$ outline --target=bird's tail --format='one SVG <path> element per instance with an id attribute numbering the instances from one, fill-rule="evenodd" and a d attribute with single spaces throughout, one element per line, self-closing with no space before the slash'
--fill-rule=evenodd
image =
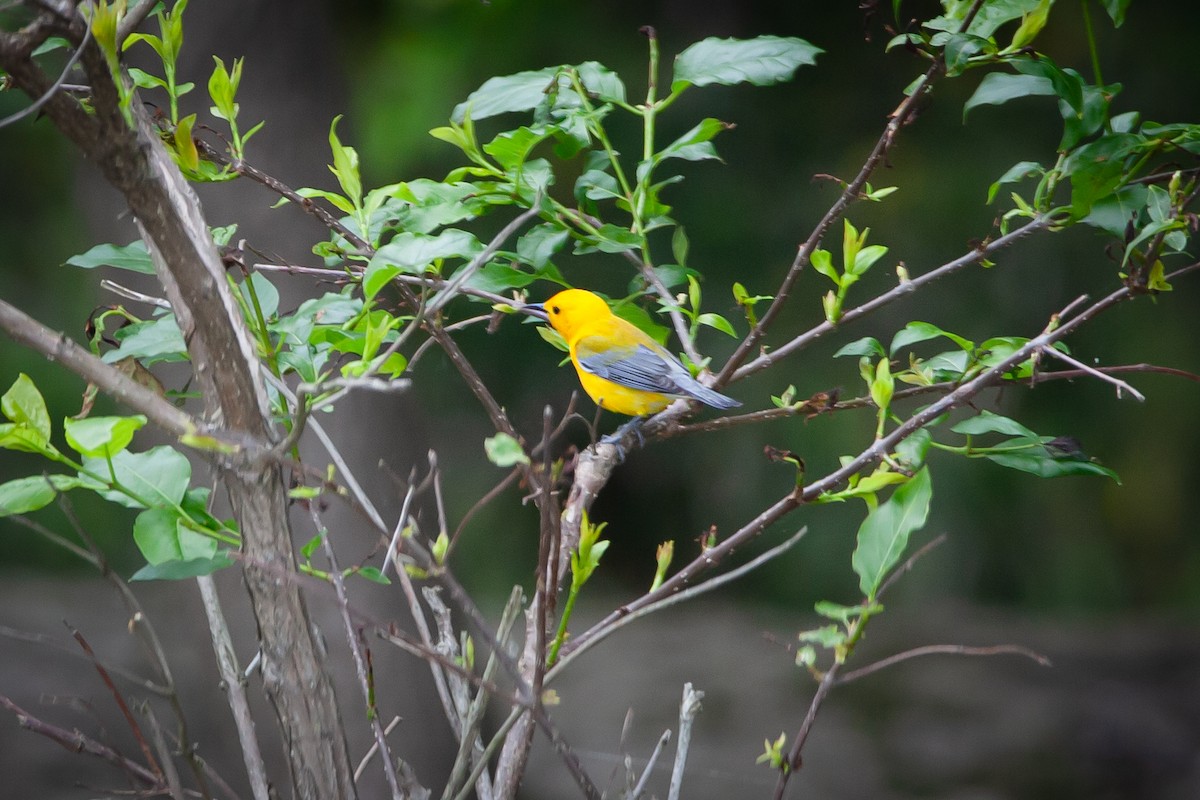
<path id="1" fill-rule="evenodd" d="M 694 398 L 714 408 L 725 409 L 741 406 L 741 402 L 708 388 L 698 382 L 694 382 L 688 388 L 688 394 Z"/>

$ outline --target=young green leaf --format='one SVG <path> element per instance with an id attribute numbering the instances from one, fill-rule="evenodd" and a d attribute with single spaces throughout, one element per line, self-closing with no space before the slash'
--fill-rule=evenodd
<path id="1" fill-rule="evenodd" d="M 860 580 L 860 587 L 866 599 L 873 601 L 886 576 L 905 554 L 910 534 L 924 526 L 927 519 L 932 490 L 928 467 L 924 467 L 904 485 L 898 488 L 888 500 L 869 513 L 858 532 L 857 546 L 852 557 L 852 565 Z"/>
<path id="2" fill-rule="evenodd" d="M 487 459 L 497 466 L 505 468 L 520 464 L 530 464 L 529 458 L 517 440 L 505 433 L 498 433 L 494 436 L 485 439 L 484 444 Z"/>
<path id="3" fill-rule="evenodd" d="M 53 502 L 58 493 L 55 486 L 44 475 L 36 475 L 9 481 L 0 485 L 0 517 L 18 514 L 25 514 L 42 508 Z"/>
<path id="4" fill-rule="evenodd" d="M 70 418 L 64 419 L 64 432 L 68 445 L 83 456 L 95 458 L 111 457 L 126 448 L 132 440 L 133 434 L 147 423 L 147 417 L 140 415 L 122 417 L 118 416 L 98 417 L 90 417 L 80 420 Z"/>
<path id="5" fill-rule="evenodd" d="M 342 189 L 346 196 L 351 202 L 354 208 L 360 207 L 362 198 L 362 187 L 359 171 L 359 159 L 356 150 L 341 143 L 336 131 L 338 122 L 342 119 L 342 115 L 338 115 L 332 120 L 328 137 L 333 159 L 333 163 L 330 169 L 337 178 Z"/>
<path id="6" fill-rule="evenodd" d="M 44 442 L 49 440 L 52 430 L 49 414 L 43 397 L 30 377 L 24 373 L 19 373 L 18 377 L 0 399 L 0 409 L 7 418 L 18 427 L 26 428 L 38 439 Z"/>

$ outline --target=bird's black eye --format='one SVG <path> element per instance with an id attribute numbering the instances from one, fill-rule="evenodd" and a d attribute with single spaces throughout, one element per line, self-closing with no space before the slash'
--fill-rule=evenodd
<path id="1" fill-rule="evenodd" d="M 552 313 L 557 314 L 561 313 L 560 312 L 560 308 L 557 306 L 553 306 L 551 310 L 552 310 Z"/>

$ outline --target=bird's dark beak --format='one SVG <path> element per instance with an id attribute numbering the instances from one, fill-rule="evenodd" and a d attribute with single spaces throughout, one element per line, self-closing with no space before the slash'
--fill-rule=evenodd
<path id="1" fill-rule="evenodd" d="M 548 321 L 548 315 L 542 303 L 534 303 L 525 305 L 518 310 L 542 321 Z"/>

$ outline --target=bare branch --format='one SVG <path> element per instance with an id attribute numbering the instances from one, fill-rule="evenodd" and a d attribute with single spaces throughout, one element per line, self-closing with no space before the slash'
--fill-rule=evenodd
<path id="1" fill-rule="evenodd" d="M 238 733 L 240 747 L 253 794 L 255 800 L 270 800 L 270 784 L 265 771 L 265 767 L 245 689 L 245 680 L 239 668 L 231 637 L 212 576 L 206 575 L 197 577 L 197 585 L 200 591 L 218 668 Z"/>
<path id="2" fill-rule="evenodd" d="M 691 732 L 695 717 L 699 713 L 704 692 L 693 688 L 693 684 L 689 682 L 684 685 L 679 714 L 679 734 L 676 746 L 676 755 L 673 766 L 668 795 L 668 800 L 679 800 L 685 766 L 690 744 Z"/>
<path id="3" fill-rule="evenodd" d="M 1008 654 L 1022 655 L 1045 667 L 1053 666 L 1050 659 L 1024 646 L 1007 644 L 981 647 L 975 647 L 952 644 L 942 644 L 917 647 L 880 660 L 869 665 L 847 673 L 836 681 L 837 685 L 842 685 L 862 678 L 886 668 L 910 659 L 933 654 L 946 654 L 970 656 L 988 656 Z"/>
<path id="4" fill-rule="evenodd" d="M 160 777 L 140 764 L 129 759 L 103 744 L 87 736 L 78 730 L 68 731 L 48 723 L 32 715 L 23 709 L 6 696 L 0 694 L 0 704 L 16 716 L 18 723 L 21 727 L 55 741 L 71 752 L 88 754 L 99 758 L 112 764 L 153 790 L 160 791 L 165 789 Z"/>

